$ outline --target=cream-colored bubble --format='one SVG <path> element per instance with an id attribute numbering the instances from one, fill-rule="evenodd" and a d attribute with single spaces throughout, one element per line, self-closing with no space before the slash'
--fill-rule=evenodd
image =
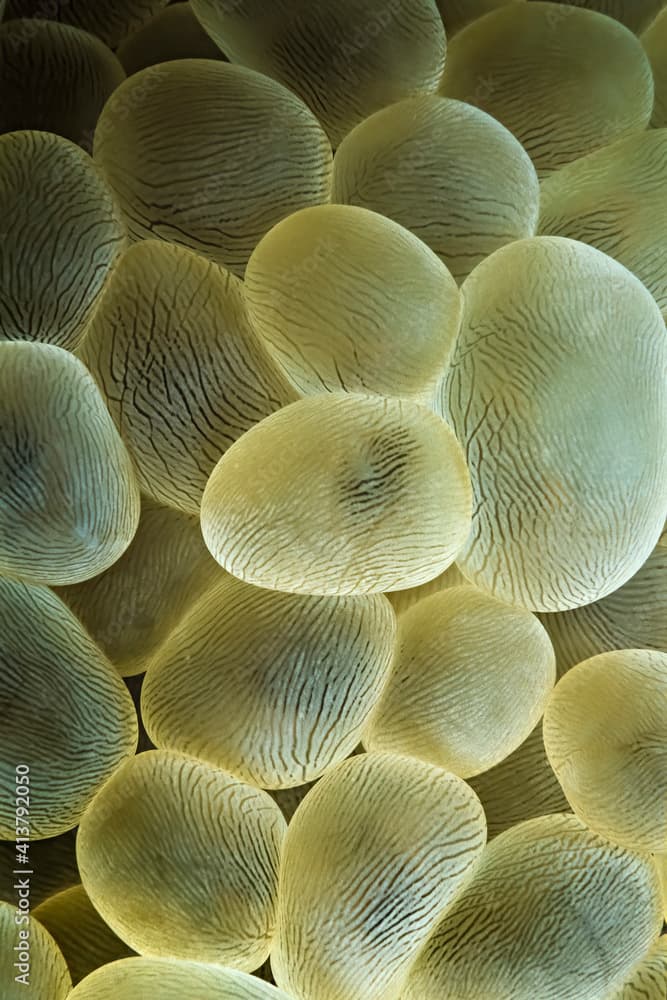
<path id="1" fill-rule="evenodd" d="M 304 798 L 289 826 L 282 857 L 279 894 L 278 931 L 270 962 L 277 984 L 297 1000 L 371 1000 L 397 995 L 410 965 L 441 914 L 461 890 L 479 858 L 485 839 L 484 815 L 476 797 L 463 781 L 440 769 L 396 754 L 362 754 L 333 767 Z"/>
<path id="2" fill-rule="evenodd" d="M 0 631 L 3 638 L 0 656 L 2 727 L 0 734 L 0 768 L 2 785 L 7 789 L 15 784 L 15 767 L 20 766 L 22 776 L 27 774 L 28 824 L 22 823 L 33 840 L 54 836 L 75 826 L 92 796 L 121 763 L 134 753 L 137 742 L 137 720 L 131 697 L 113 667 L 64 604 L 46 587 L 34 586 L 0 577 Z M 14 796 L 4 795 L 0 811 L 0 837 L 9 839 L 15 836 Z"/>
<path id="3" fill-rule="evenodd" d="M 449 357 L 460 323 L 461 301 L 454 279 L 436 255 L 413 234 L 380 214 L 352 206 L 330 205 L 303 210 L 278 224 L 262 239 L 249 261 L 244 286 L 252 323 L 295 384 L 303 393 L 342 390 L 391 396 L 415 396 L 434 386 Z"/>
<path id="4" fill-rule="evenodd" d="M 218 464 L 207 485 L 202 504 L 202 531 L 213 556 L 232 574 L 255 585 L 298 593 L 341 595 L 369 593 L 413 587 L 435 577 L 454 561 L 468 534 L 470 523 L 470 484 L 462 452 L 450 428 L 435 415 L 413 403 L 402 400 L 334 393 L 302 399 L 260 422 L 229 449 Z"/>
<path id="5" fill-rule="evenodd" d="M 10 20 L 0 26 L 0 133 L 22 130 L 36 130 L 55 133 L 89 150 L 92 144 L 92 136 L 104 104 L 126 77 L 122 66 L 111 50 L 92 34 L 70 25 L 38 18 L 34 20 Z"/>
<path id="6" fill-rule="evenodd" d="M 515 1000 L 563 1000 L 568 996 L 580 1000 L 605 1000 L 611 987 L 620 982 L 646 954 L 659 935 L 661 920 L 657 874 L 649 856 L 629 852 L 592 833 L 575 816 L 551 815 L 521 823 L 495 838 L 487 847 L 468 884 L 444 916 L 411 969 L 402 1000 L 472 1000 L 508 998 Z"/>
<path id="7" fill-rule="evenodd" d="M 138 525 L 140 509 L 139 496 L 132 463 L 93 380 L 83 364 L 67 351 L 52 345 L 24 342 L 0 342 L 0 573 L 33 582 L 59 586 L 82 581 L 104 571 L 120 557 L 130 544 Z"/>
<path id="8" fill-rule="evenodd" d="M 543 235 L 561 236 L 582 241 L 601 250 L 621 263 L 639 277 L 663 310 L 667 308 L 667 209 L 664 192 L 667 181 L 667 128 L 622 139 L 574 162 L 553 174 L 542 183 L 539 232 Z"/>
<path id="9" fill-rule="evenodd" d="M 400 99 L 437 88 L 445 61 L 446 38 L 435 0 L 351 0 L 301 0 L 263 4 L 253 0 L 237 0 L 231 5 L 225 0 L 192 0 L 193 9 L 210 35 L 233 62 L 242 63 L 278 80 L 300 96 L 319 119 L 335 147 L 352 127 L 373 112 Z"/>
<path id="10" fill-rule="evenodd" d="M 460 283 L 480 261 L 507 242 L 536 234 L 540 188 L 533 164 L 522 146 L 504 126 L 481 110 L 463 102 L 432 95 L 423 95 L 396 103 L 376 113 L 350 131 L 335 153 L 331 200 L 370 209 L 392 219 L 414 233 L 437 254 Z"/>
<path id="11" fill-rule="evenodd" d="M 297 96 L 278 83 L 247 68 L 209 59 L 182 59 L 147 68 L 131 76 L 106 103 L 94 136 L 94 157 L 103 170 L 117 198 L 132 238 L 158 238 L 185 246 L 242 275 L 252 250 L 271 227 L 296 210 L 325 202 L 329 194 L 332 153 L 329 143 L 317 120 Z"/>
<path id="12" fill-rule="evenodd" d="M 267 793 L 243 783 L 227 773 L 185 755 L 164 751 L 149 751 L 132 758 L 109 779 L 81 818 L 77 842 L 77 855 L 82 882 L 95 908 L 120 938 L 141 955 L 208 962 L 250 971 L 260 966 L 269 953 L 274 932 L 278 860 L 286 825 L 280 810 Z"/>
<path id="13" fill-rule="evenodd" d="M 623 650 L 600 654 L 573 667 L 557 684 L 547 705 L 544 718 L 544 737 L 547 754 L 573 810 L 593 831 L 635 851 L 667 852 L 667 654 L 648 650 Z"/>
<path id="14" fill-rule="evenodd" d="M 170 959 L 132 958 L 106 965 L 92 973 L 75 988 L 67 1000 L 149 1000 L 202 1000 L 291 1000 L 283 992 L 246 973 L 216 965 Z"/>
<path id="15" fill-rule="evenodd" d="M 76 349 L 83 336 L 107 277 L 126 241 L 122 220 L 109 190 L 89 156 L 74 144 L 47 132 L 22 131 L 0 137 L 0 214 L 3 230 L 0 246 L 0 280 L 4 289 L 0 305 L 0 340 L 31 340 L 52 343 L 67 349 Z"/>
<path id="16" fill-rule="evenodd" d="M 504 124 L 524 145 L 541 177 L 585 154 L 646 127 L 652 112 L 654 89 L 650 64 L 637 38 L 625 26 L 597 12 L 561 6 L 555 3 L 531 2 L 505 5 L 469 25 L 451 41 L 440 90 L 442 94 L 480 107 Z"/>
<path id="17" fill-rule="evenodd" d="M 366 748 L 409 754 L 466 778 L 493 767 L 519 747 L 538 723 L 556 677 L 554 652 L 545 629 L 530 612 L 508 606 L 471 586 L 452 587 L 424 599 L 401 617 L 397 638 L 397 647 L 389 678 L 363 737 Z"/>
<path id="18" fill-rule="evenodd" d="M 385 682 L 391 660 L 395 635 L 394 615 L 388 601 L 380 594 L 355 597 L 315 597 L 260 589 L 229 577 L 206 593 L 162 647 L 150 665 L 142 692 L 142 714 L 149 734 L 156 745 L 194 755 L 264 788 L 288 787 L 309 782 L 352 753 Z"/>
<path id="19" fill-rule="evenodd" d="M 464 311 L 461 329 L 445 381 L 444 408 L 464 448 L 473 481 L 474 507 L 472 532 L 457 562 L 468 579 L 503 600 L 538 611 L 563 611 L 601 599 L 627 582 L 647 559 L 663 529 L 667 491 L 667 340 L 660 310 L 641 282 L 621 265 L 592 247 L 559 237 L 540 237 L 508 244 L 479 265 L 463 285 Z"/>
<path id="20" fill-rule="evenodd" d="M 190 250 L 149 239 L 134 246 L 123 255 L 107 287 L 80 354 L 96 378 L 115 422 L 133 457 L 141 489 L 158 502 L 198 516 L 204 487 L 222 453 L 253 424 L 298 397 L 249 325 L 240 279 Z"/>

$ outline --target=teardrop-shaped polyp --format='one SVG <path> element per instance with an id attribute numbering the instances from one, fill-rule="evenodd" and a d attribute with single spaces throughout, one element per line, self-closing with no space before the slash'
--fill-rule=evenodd
<path id="1" fill-rule="evenodd" d="M 194 755 L 265 789 L 300 785 L 319 777 L 330 766 L 346 758 L 360 741 L 362 728 L 381 693 L 391 661 L 395 635 L 395 616 L 387 599 L 379 594 L 345 597 L 290 594 L 254 587 L 218 570 L 223 580 L 206 593 L 164 644 L 150 664 L 142 690 L 142 717 L 155 745 Z"/>
<path id="2" fill-rule="evenodd" d="M 464 781 L 437 767 L 391 752 L 358 755 L 332 768 L 307 794 L 290 822 L 282 856 L 279 891 L 278 931 L 270 962 L 277 983 L 296 1000 L 330 1000 L 334 997 L 358 1000 L 378 1000 L 397 995 L 408 968 L 444 910 L 463 888 L 483 850 L 486 828 L 481 804 Z"/>
<path id="3" fill-rule="evenodd" d="M 132 463 L 94 381 L 84 365 L 70 353 L 53 345 L 25 342 L 1 342 L 0 347 L 0 573 L 37 583 L 64 585 L 87 579 L 110 567 L 128 547 L 139 523 L 140 501 Z"/>
<path id="4" fill-rule="evenodd" d="M 259 967 L 268 956 L 274 932 L 279 855 L 286 824 L 278 806 L 268 794 L 192 757 L 165 751 L 147 751 L 126 762 L 100 790 L 82 818 L 77 839 L 77 855 L 82 882 L 95 908 L 121 939 L 143 955 L 225 964 L 249 972 Z"/>
<path id="5" fill-rule="evenodd" d="M 79 346 L 108 275 L 125 243 L 125 232 L 120 213 L 105 182 L 89 155 L 66 139 L 46 132 L 22 131 L 0 137 L 0 213 L 3 229 L 0 245 L 0 281 L 3 291 L 0 300 L 0 340 L 23 340 L 47 342 L 72 350 Z"/>
<path id="6" fill-rule="evenodd" d="M 558 682 L 550 697 L 544 715 L 544 740 L 549 760 L 575 813 L 592 829 L 608 839 L 634 850 L 661 853 L 667 849 L 667 653 L 639 649 L 605 652 L 576 665 Z"/>
<path id="7" fill-rule="evenodd" d="M 23 776 L 28 807 L 28 826 L 21 822 L 27 814 L 15 814 L 16 802 L 7 795 L 0 801 L 0 838 L 13 839 L 19 822 L 33 840 L 52 837 L 75 827 L 94 794 L 126 759 L 134 754 L 137 743 L 137 719 L 131 697 L 114 668 L 62 601 L 50 589 L 0 577 L 0 718 L 0 781 L 5 788 L 14 787 Z M 34 857 L 49 862 L 51 879 L 63 863 L 65 878 L 72 860 L 56 849 L 53 855 L 44 854 Z"/>
<path id="8" fill-rule="evenodd" d="M 546 2 L 509 3 L 470 24 L 451 41 L 440 90 L 445 96 L 477 105 L 505 125 L 525 147 L 541 177 L 574 160 L 621 137 L 645 130 L 652 112 L 654 89 L 650 63 L 637 37 L 624 25 L 598 12 Z"/>
<path id="9" fill-rule="evenodd" d="M 581 241 L 602 250 L 636 274 L 652 294 L 662 310 L 667 309 L 667 211 L 664 194 L 667 183 L 667 129 L 659 129 L 622 139 L 573 162 L 544 180 L 541 186 L 539 234 L 561 236 Z"/>
<path id="10" fill-rule="evenodd" d="M 562 611 L 600 599 L 625 583 L 647 559 L 662 533 L 667 505 L 667 339 L 660 310 L 642 283 L 621 265 L 594 248 L 560 237 L 540 237 L 513 243 L 497 251 L 476 268 L 463 286 L 464 310 L 462 325 L 445 383 L 445 410 L 466 452 L 475 498 L 472 530 L 458 562 L 468 579 L 501 599 L 536 611 Z"/>
<path id="11" fill-rule="evenodd" d="M 614 984 L 619 983 L 648 952 L 659 933 L 662 921 L 657 869 L 648 855 L 629 852 L 596 835 L 574 816 L 550 815 L 521 823 L 494 839 L 486 849 L 469 883 L 439 924 L 413 966 L 401 1000 L 497 1000 L 562 1000 L 566 997 L 581 1000 L 605 1000 Z"/>
<path id="12" fill-rule="evenodd" d="M 539 721 L 555 681 L 555 656 L 547 632 L 534 615 L 525 609 L 513 608 L 472 586 L 460 586 L 443 590 L 422 600 L 401 617 L 391 672 L 364 736 L 365 747 L 408 754 L 444 768 L 464 778 L 488 770 L 519 747 Z"/>
<path id="13" fill-rule="evenodd" d="M 461 449 L 450 427 L 433 413 L 409 401 L 339 393 L 305 398 L 271 415 L 251 429 L 228 450 L 214 470 L 204 493 L 201 512 L 203 536 L 214 557 L 232 574 L 257 586 L 299 593 L 324 594 L 359 594 L 412 587 L 436 576 L 449 566 L 464 544 L 470 527 L 470 482 Z"/>
<path id="14" fill-rule="evenodd" d="M 445 61 L 446 38 L 435 0 L 316 0 L 232 0 L 192 0 L 193 10 L 210 35 L 234 63 L 241 63 L 277 80 L 301 97 L 322 123 L 334 147 L 351 127 L 379 108 L 416 93 L 432 91 L 437 87 Z"/>
<path id="15" fill-rule="evenodd" d="M 197 251 L 241 276 L 254 246 L 273 225 L 296 210 L 328 200 L 333 151 L 320 125 L 302 101 L 279 83 L 242 66 L 197 58 L 181 59 L 148 67 L 126 80 L 105 105 L 94 135 L 94 158 L 102 168 L 116 196 L 132 238 L 160 238 Z"/>

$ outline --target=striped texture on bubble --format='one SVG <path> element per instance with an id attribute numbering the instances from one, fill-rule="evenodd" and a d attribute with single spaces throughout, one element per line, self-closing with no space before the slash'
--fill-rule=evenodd
<path id="1" fill-rule="evenodd" d="M 0 578 L 0 633 L 3 639 L 0 657 L 1 679 L 0 711 L 3 722 L 0 738 L 0 783 L 1 789 L 0 836 L 7 839 L 15 838 L 14 793 L 16 765 L 26 765 L 30 768 L 29 813 L 30 837 L 36 840 L 54 836 L 75 826 L 94 793 L 125 759 L 134 753 L 137 741 L 137 720 L 131 698 L 114 669 L 63 603 L 49 589 Z"/>
<path id="2" fill-rule="evenodd" d="M 661 928 L 658 876 L 649 857 L 624 850 L 590 832 L 575 816 L 550 815 L 522 823 L 492 840 L 464 890 L 445 915 L 411 969 L 403 1000 L 478 1000 L 482 997 L 518 1000 L 563 1000 L 566 996 L 583 1000 L 605 1000 L 611 987 L 619 984 L 651 947 Z"/>
<path id="3" fill-rule="evenodd" d="M 620 587 L 635 574 L 656 544 L 664 524 L 667 489 L 667 341 L 660 311 L 645 287 L 621 265 L 592 247 L 563 238 L 542 237 L 515 242 L 489 256 L 463 285 L 464 309 L 462 325 L 444 387 L 444 408 L 464 449 L 474 486 L 473 529 L 457 563 L 468 579 L 501 599 L 537 611 L 563 611 L 598 600 Z"/>
<path id="4" fill-rule="evenodd" d="M 52 343 L 67 349 L 75 349 L 81 341 L 107 277 L 125 243 L 124 226 L 110 192 L 88 155 L 65 139 L 45 132 L 23 131 L 0 137 L 0 214 L 3 230 L 0 246 L 0 282 L 3 292 L 0 302 L 0 340 L 32 340 Z"/>
<path id="5" fill-rule="evenodd" d="M 146 751 L 128 762 L 106 783 L 81 819 L 77 841 L 77 856 L 83 885 L 97 911 L 118 936 L 137 952 L 150 957 L 165 957 L 227 965 L 249 972 L 259 967 L 268 955 L 274 933 L 279 854 L 286 824 L 278 807 L 268 794 L 237 780 L 232 775 L 187 756 L 165 751 Z"/>
<path id="6" fill-rule="evenodd" d="M 397 754 L 359 755 L 332 768 L 306 796 L 290 822 L 284 848 L 280 875 L 278 933 L 270 961 L 276 982 L 297 1000 L 330 1000 L 341 997 L 371 1000 L 397 995 L 408 968 L 444 910 L 460 892 L 479 857 L 485 841 L 485 819 L 479 802 L 465 782 L 438 768 Z"/>
<path id="7" fill-rule="evenodd" d="M 269 78 L 243 67 L 206 59 L 183 59 L 153 66 L 131 76 L 106 103 L 95 133 L 94 157 L 103 170 L 119 202 L 132 238 L 160 238 L 189 248 L 242 275 L 252 250 L 273 225 L 296 210 L 328 200 L 332 155 L 330 145 L 316 119 L 296 95 Z"/>
<path id="8" fill-rule="evenodd" d="M 230 576 L 208 591 L 166 642 L 149 667 L 142 693 L 142 716 L 155 745 L 185 752 L 221 767 L 254 784 L 267 788 L 289 787 L 311 781 L 352 752 L 359 741 L 363 727 L 382 690 L 391 661 L 395 632 L 394 613 L 382 594 L 353 597 L 325 597 L 289 594 L 252 587 Z"/>
<path id="9" fill-rule="evenodd" d="M 453 562 L 466 539 L 470 524 L 470 483 L 461 450 L 450 428 L 432 413 L 408 401 L 340 393 L 305 398 L 264 419 L 226 452 L 208 481 L 202 504 L 202 529 L 206 543 L 216 559 L 232 574 L 258 586 L 300 593 L 350 595 L 412 587 L 435 577 Z"/>
<path id="10" fill-rule="evenodd" d="M 102 572 L 119 558 L 131 542 L 139 521 L 140 501 L 131 461 L 92 378 L 82 363 L 59 346 L 24 342 L 0 342 L 0 572 L 33 582 L 60 585 L 78 582 Z"/>

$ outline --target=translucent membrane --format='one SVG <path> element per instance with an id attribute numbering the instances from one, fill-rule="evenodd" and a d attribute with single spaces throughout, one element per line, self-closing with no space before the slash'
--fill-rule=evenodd
<path id="1" fill-rule="evenodd" d="M 285 2 L 262 6 L 257 0 L 240 0 L 231 5 L 227 0 L 193 0 L 192 7 L 207 31 L 230 58 L 277 79 L 300 96 L 322 122 L 334 146 L 357 123 L 380 108 L 408 96 L 437 89 L 445 61 L 446 39 L 435 0 L 330 0 Z"/>
<path id="2" fill-rule="evenodd" d="M 650 62 L 654 77 L 655 93 L 655 98 L 651 121 L 651 125 L 655 128 L 661 128 L 667 126 L 667 8 L 661 11 L 641 36 L 641 41 Z"/>
<path id="3" fill-rule="evenodd" d="M 59 590 L 59 594 L 124 677 L 145 671 L 150 659 L 197 598 L 223 574 L 204 545 L 198 520 L 194 517 L 144 500 L 138 530 L 128 550 L 109 570 L 91 580 Z"/>
<path id="4" fill-rule="evenodd" d="M 265 419 L 228 450 L 216 467 L 207 486 L 202 503 L 202 529 L 206 543 L 216 559 L 233 575 L 260 586 L 299 593 L 358 594 L 413 587 L 438 575 L 453 562 L 466 539 L 470 526 L 470 482 L 461 450 L 450 428 L 432 413 L 410 402 L 338 393 L 304 399 Z"/>
<path id="5" fill-rule="evenodd" d="M 78 885 L 50 897 L 34 910 L 34 916 L 55 940 L 65 959 L 74 985 L 95 969 L 105 964 L 133 955 L 132 950 L 120 940 L 104 922 L 91 903 L 82 885 Z"/>
<path id="6" fill-rule="evenodd" d="M 88 155 L 70 142 L 50 133 L 25 131 L 11 133 L 0 138 L 0 214 L 3 230 L 0 246 L 0 281 L 3 292 L 0 302 L 0 340 L 35 340 L 73 349 L 79 344 L 108 274 L 124 243 L 124 231 L 121 219 L 110 192 Z"/>
<path id="7" fill-rule="evenodd" d="M 468 585 L 448 589 L 424 599 L 401 617 L 397 639 L 397 648 L 390 675 L 364 736 L 366 748 L 409 754 L 465 777 L 488 770 L 516 749 L 529 735 L 540 718 L 556 677 L 554 652 L 545 629 L 530 612 L 504 604 Z"/>
<path id="8" fill-rule="evenodd" d="M 115 421 L 133 456 L 140 487 L 157 501 L 197 516 L 206 482 L 222 453 L 254 423 L 298 397 L 249 325 L 240 281 L 227 271 L 188 250 L 153 240 L 134 245 L 119 261 L 80 353 L 99 383 Z"/>
<path id="9" fill-rule="evenodd" d="M 473 21 L 498 8 L 510 2 L 522 2 L 522 0 L 435 0 L 439 9 L 445 26 L 447 38 L 450 39 L 456 33 Z"/>
<path id="10" fill-rule="evenodd" d="M 478 800 L 464 782 L 440 769 L 396 754 L 362 754 L 332 768 L 307 795 L 289 825 L 281 865 L 278 932 L 270 963 L 277 983 L 297 1000 L 367 1000 L 397 995 L 410 964 L 442 912 L 461 890 L 486 841 L 484 817 Z"/>
<path id="11" fill-rule="evenodd" d="M 609 1000 L 663 1000 L 667 993 L 667 934 L 658 940 L 645 957 L 634 968 L 621 987 L 609 995 Z"/>
<path id="12" fill-rule="evenodd" d="M 652 113 L 653 83 L 649 62 L 637 38 L 624 25 L 596 12 L 550 3 L 510 3 L 467 26 L 450 44 L 440 91 L 445 95 L 479 106 L 505 125 L 523 144 L 542 176 L 616 139 L 645 128 Z"/>
<path id="13" fill-rule="evenodd" d="M 534 819 L 506 831 L 489 844 L 469 883 L 445 915 L 410 972 L 407 988 L 400 996 L 406 1000 L 474 1000 L 510 997 L 514 1000 L 560 1000 L 570 996 L 582 1000 L 603 1000 L 614 983 L 620 983 L 649 949 L 659 933 L 661 921 L 657 875 L 650 858 L 624 850 L 593 834 L 574 816 L 553 815 Z"/>
<path id="14" fill-rule="evenodd" d="M 168 1000 L 227 1000 L 291 1000 L 283 992 L 248 974 L 216 965 L 209 965 L 188 961 L 178 961 L 171 959 L 133 958 L 103 966 L 82 981 L 70 995 L 67 1000 Z"/>
<path id="15" fill-rule="evenodd" d="M 118 48 L 117 55 L 128 76 L 133 74 L 149 66 L 178 59 L 188 58 L 225 59 L 224 55 L 206 33 L 193 12 L 191 4 L 187 2 L 180 2 L 164 8 L 143 27 L 131 34 Z"/>
<path id="16" fill-rule="evenodd" d="M 56 133 L 87 149 L 91 149 L 93 132 L 103 106 L 111 94 L 124 79 L 125 74 L 116 56 L 97 37 L 71 26 L 38 19 L 8 21 L 0 26 L 0 133 L 29 129 Z"/>
<path id="17" fill-rule="evenodd" d="M 470 779 L 469 783 L 482 802 L 487 822 L 489 840 L 520 822 L 550 814 L 569 811 L 569 805 L 547 758 L 543 740 L 542 725 L 541 721 L 524 742 L 513 752 L 494 767 Z"/>
<path id="18" fill-rule="evenodd" d="M 31 881 L 30 904 L 33 910 L 51 896 L 66 889 L 74 886 L 80 882 L 75 853 L 75 843 L 76 831 L 74 828 L 56 836 L 39 840 L 33 840 L 29 847 L 30 868 L 40 872 L 39 879 Z M 14 871 L 17 867 L 17 853 L 15 839 L 10 840 L 0 840 L 0 899 L 16 905 L 16 892 L 13 887 Z"/>
<path id="19" fill-rule="evenodd" d="M 101 38 L 107 45 L 114 48 L 127 36 L 134 32 L 165 6 L 168 0 L 97 0 L 93 3 L 88 0 L 8 0 L 8 16 L 28 18 L 47 18 L 73 25 Z M 32 26 L 25 30 L 32 30 Z"/>
<path id="20" fill-rule="evenodd" d="M 437 577 L 417 587 L 403 590 L 389 592 L 385 595 L 392 605 L 396 614 L 400 616 L 424 598 L 449 588 L 467 583 L 456 564 L 452 565 Z"/>
<path id="21" fill-rule="evenodd" d="M 149 751 L 132 758 L 104 786 L 82 818 L 77 841 L 77 854 L 82 882 L 93 904 L 110 927 L 133 949 L 145 955 L 218 963 L 249 971 L 259 967 L 268 955 L 274 929 L 278 858 L 286 824 L 278 807 L 267 794 L 235 779 L 229 774 L 183 755 L 162 751 Z"/>
<path id="22" fill-rule="evenodd" d="M 3 1000 L 23 1000 L 27 997 L 54 1000 L 65 1000 L 69 998 L 72 983 L 64 957 L 52 937 L 29 912 L 17 911 L 16 901 L 12 904 L 0 902 L 0 979 Z"/>
<path id="23" fill-rule="evenodd" d="M 463 287 L 464 311 L 462 326 L 445 384 L 445 408 L 467 453 L 475 500 L 472 532 L 457 562 L 468 579 L 507 602 L 542 611 L 562 611 L 598 600 L 628 581 L 648 557 L 663 529 L 667 488 L 667 445 L 664 432 L 667 421 L 667 341 L 660 310 L 640 281 L 618 263 L 593 248 L 562 238 L 542 237 L 507 245 L 478 266 Z"/>
<path id="24" fill-rule="evenodd" d="M 667 653 L 667 535 L 663 535 L 658 545 L 638 572 L 623 586 L 600 601 L 564 613 L 541 615 L 540 619 L 547 630 L 555 649 L 559 676 L 581 661 L 607 651 L 640 648 L 653 649 Z"/>
<path id="25" fill-rule="evenodd" d="M 631 849 L 659 852 L 667 852 L 667 654 L 644 650 L 624 650 L 601 654 L 578 664 L 559 681 L 550 698 L 544 717 L 544 737 L 547 754 L 573 810 L 591 828 L 603 836 Z"/>
<path id="26" fill-rule="evenodd" d="M 299 98 L 276 82 L 243 67 L 229 65 L 213 60 L 185 59 L 149 67 L 127 80 L 106 104 L 95 134 L 94 153 L 118 198 L 133 238 L 158 237 L 198 251 L 241 275 L 251 253 L 264 234 L 281 219 L 299 209 L 326 201 L 329 193 L 332 152 L 320 125 Z"/>
<path id="27" fill-rule="evenodd" d="M 460 321 L 461 302 L 455 280 L 434 253 L 413 234 L 381 215 L 351 206 L 331 205 L 312 208 L 292 215 L 269 232 L 254 251 L 246 270 L 245 289 L 251 320 L 300 391 L 311 393 L 340 389 L 410 397 L 434 385 L 450 354 Z"/>
<path id="28" fill-rule="evenodd" d="M 15 839 L 14 788 L 16 776 L 25 775 L 24 765 L 29 771 L 25 795 L 29 800 L 29 837 L 34 840 L 53 836 L 74 827 L 96 790 L 134 750 L 137 742 L 137 720 L 131 698 L 114 669 L 63 603 L 49 589 L 0 578 L 0 633 L 3 639 L 0 657 L 2 728 L 0 735 L 0 781 L 5 789 L 13 788 L 3 797 L 0 809 L 0 838 Z"/>
<path id="29" fill-rule="evenodd" d="M 103 571 L 119 558 L 132 540 L 139 518 L 139 495 L 131 462 L 93 380 L 81 362 L 59 347 L 35 343 L 0 342 L 0 573 L 50 585 L 76 583 Z"/>
<path id="30" fill-rule="evenodd" d="M 637 32 L 641 30 L 656 16 L 663 5 L 664 0 L 554 0 L 554 4 L 567 4 L 567 6 L 581 7 L 602 13 L 619 21 L 632 31 Z"/>
<path id="31" fill-rule="evenodd" d="M 391 218 L 419 237 L 438 255 L 459 283 L 486 256 L 511 240 L 535 235 L 538 214 L 539 188 L 536 172 L 525 150 L 506 128 L 478 108 L 436 95 L 422 95 L 395 104 L 375 113 L 349 133 L 338 148 L 334 161 L 332 200 L 369 209 Z"/>
<path id="32" fill-rule="evenodd" d="M 320 597 L 279 593 L 250 586 L 230 577 L 206 594 L 162 648 L 151 665 L 142 691 L 142 713 L 150 736 L 157 745 L 197 756 L 254 784 L 269 788 L 288 787 L 316 779 L 327 767 L 347 757 L 359 742 L 363 725 L 378 698 L 390 664 L 395 633 L 394 613 L 382 594 L 359 597 Z"/>
<path id="33" fill-rule="evenodd" d="M 667 128 L 623 139 L 576 161 L 547 178 L 541 186 L 540 234 L 569 237 L 596 247 L 613 257 L 638 276 L 653 295 L 661 309 L 667 309 L 667 211 L 664 194 L 667 183 Z"/>

